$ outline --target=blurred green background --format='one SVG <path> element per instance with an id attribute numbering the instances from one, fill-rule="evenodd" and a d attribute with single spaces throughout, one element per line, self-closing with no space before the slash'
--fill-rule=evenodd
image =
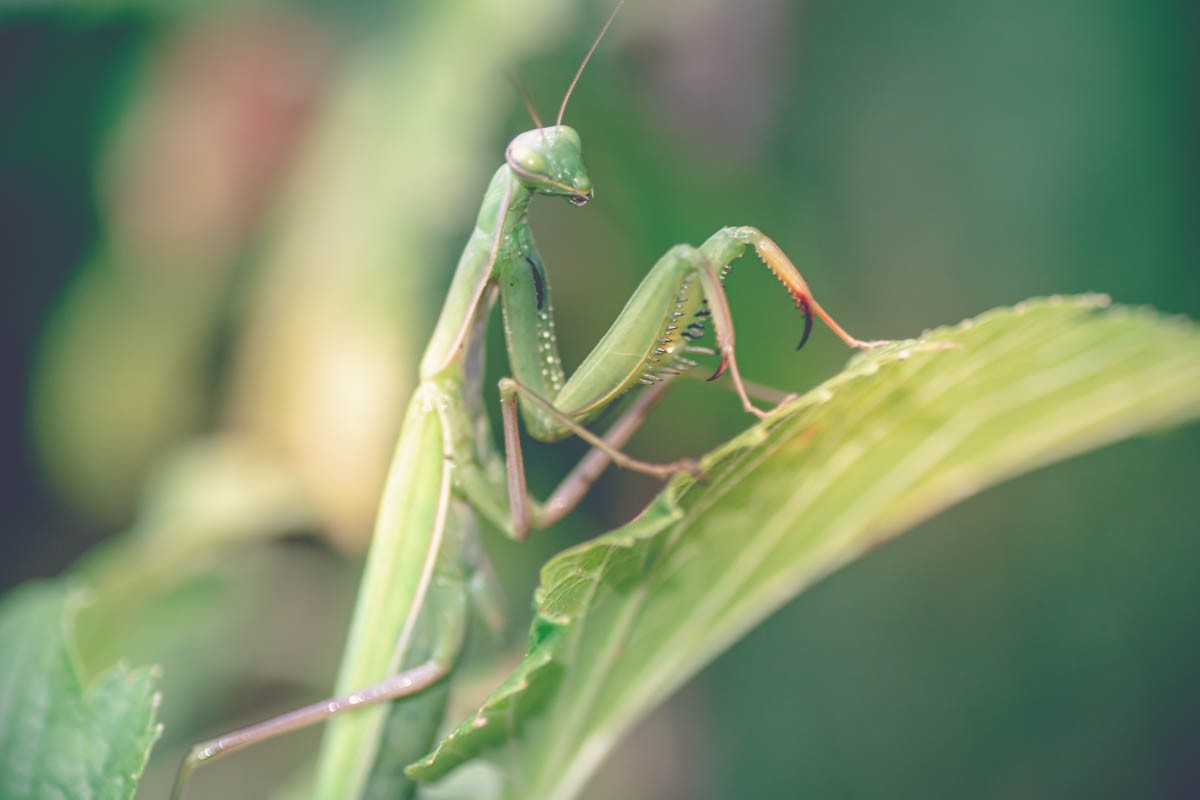
<path id="1" fill-rule="evenodd" d="M 164 664 L 164 735 L 140 797 L 157 797 L 185 743 L 319 696 L 331 683 L 372 510 L 418 356 L 485 185 L 509 138 L 529 125 L 505 74 L 519 74 L 547 118 L 611 5 L 544 0 L 360 3 L 47 5 L 0 12 L 0 250 L 4 257 L 2 586 L 71 568 L 94 584 L 97 606 L 80 620 L 81 656 L 94 669 L 120 658 Z M 653 261 L 674 242 L 698 243 L 723 224 L 756 224 L 788 249 L 827 308 L 858 337 L 901 337 L 1036 294 L 1089 291 L 1200 318 L 1197 129 L 1200 26 L 1192 4 L 1127 0 L 630 1 L 580 84 L 565 119 L 580 131 L 598 196 L 584 211 L 543 199 L 532 220 L 553 281 L 564 360 L 577 365 Z M 1132 442 L 1021 478 L 963 504 L 803 595 L 713 664 L 618 749 L 590 786 L 588 797 L 1193 797 L 1200 794 L 1200 430 Z M 823 329 L 796 355 L 800 323 L 783 292 L 752 258 L 728 280 L 745 374 L 795 392 L 834 373 L 848 353 Z M 523 546 L 488 541 L 511 598 L 512 648 L 519 649 L 537 565 L 563 545 L 628 520 L 654 491 L 653 482 L 611 473 L 571 521 Z M 732 397 L 708 385 L 676 388 L 632 448 L 651 458 L 699 453 L 749 424 Z M 194 797 L 260 797 L 313 754 L 314 734 L 237 757 L 200 775 Z M 568 444 L 526 451 L 541 492 L 583 451 Z M 481 690 L 504 663 L 478 645 L 472 675 Z M 504 370 L 499 337 L 494 339 L 492 376 Z"/>

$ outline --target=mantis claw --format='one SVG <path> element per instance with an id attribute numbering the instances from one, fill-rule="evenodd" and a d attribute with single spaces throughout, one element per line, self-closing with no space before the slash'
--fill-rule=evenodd
<path id="1" fill-rule="evenodd" d="M 810 336 L 813 326 L 813 316 L 810 304 L 806 297 L 802 297 L 797 300 L 797 307 L 803 312 L 805 319 L 805 324 L 803 333 L 800 341 L 796 348 L 797 351 L 803 348 Z"/>
<path id="2" fill-rule="evenodd" d="M 707 380 L 709 382 L 715 381 L 723 375 L 729 366 L 730 360 L 730 353 L 724 348 L 721 349 L 721 359 L 717 369 Z"/>

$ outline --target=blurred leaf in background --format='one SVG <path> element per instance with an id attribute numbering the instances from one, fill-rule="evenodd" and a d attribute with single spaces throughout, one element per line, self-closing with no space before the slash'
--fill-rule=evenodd
<path id="1" fill-rule="evenodd" d="M 341 549 L 359 549 L 408 381 L 485 183 L 509 137 L 529 124 L 503 76 L 514 65 L 548 116 L 609 5 L 524 1 L 502 25 L 479 1 L 238 6 L 25 9 L 0 19 L 0 227 L 6 270 L 4 360 L 5 584 L 58 571 L 101 534 L 131 525 L 132 500 L 181 442 L 218 431 L 231 436 L 191 454 L 246 453 L 309 503 L 292 526 L 331 534 Z M 565 361 L 578 364 L 652 262 L 673 243 L 700 241 L 721 224 L 758 224 L 790 251 L 827 307 L 860 336 L 900 336 L 1032 295 L 1093 290 L 1200 318 L 1195 150 L 1197 25 L 1189 7 L 1122 0 L 919 0 L 901 5 L 880 0 L 631 1 L 574 96 L 566 120 L 580 130 L 598 198 L 584 210 L 535 203 L 532 220 L 554 284 Z M 1194 429 L 1167 440 L 1135 442 L 992 489 L 804 595 L 722 657 L 636 733 L 589 787 L 590 797 L 994 796 L 1185 796 L 1200 780 L 1196 567 L 1200 438 Z M 172 721 L 170 684 L 162 714 L 175 744 L 319 692 L 331 682 L 354 570 L 325 548 L 245 542 L 221 547 L 159 631 L 187 619 L 230 673 L 211 679 L 200 719 Z M 746 376 L 798 391 L 836 370 L 846 354 L 824 333 L 795 355 L 796 316 L 771 279 L 749 258 L 728 279 Z M 749 424 L 733 399 L 706 386 L 677 388 L 634 445 L 635 453 L 663 457 L 699 453 Z M 520 547 L 490 542 L 519 613 L 541 559 L 570 540 L 628 520 L 655 486 L 613 473 L 569 527 Z M 230 763 L 226 795 L 274 785 L 296 757 L 287 744 Z M 536 489 L 561 476 L 581 451 L 570 444 L 528 450 Z"/>
<path id="2" fill-rule="evenodd" d="M 104 672 L 96 682 L 83 680 L 73 651 L 73 616 L 81 601 L 78 593 L 47 584 L 31 584 L 0 600 L 0 640 L 7 644 L 0 656 L 0 795 L 11 798 L 84 797 L 113 800 L 131 797 L 150 750 L 162 729 L 154 721 L 158 698 L 153 689 L 155 669 L 146 668 L 131 670 L 123 665 Z"/>
<path id="3" fill-rule="evenodd" d="M 328 59 L 328 39 L 297 16 L 220 16 L 165 32 L 139 59 L 128 88 L 129 103 L 106 141 L 99 166 L 101 238 L 45 330 L 30 408 L 46 473 L 82 512 L 112 524 L 125 517 L 152 459 L 201 429 L 214 404 L 211 364 L 219 342 L 237 261 L 243 256 L 306 122 Z"/>

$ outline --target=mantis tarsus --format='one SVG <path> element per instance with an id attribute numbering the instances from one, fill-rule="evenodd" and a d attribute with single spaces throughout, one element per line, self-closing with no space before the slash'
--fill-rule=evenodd
<path id="1" fill-rule="evenodd" d="M 713 351 L 721 358 L 713 379 L 727 371 L 745 410 L 760 417 L 737 367 L 732 320 L 721 279 L 749 245 L 783 284 L 805 316 L 802 346 L 817 315 L 852 348 L 876 345 L 850 337 L 817 303 L 798 271 L 774 241 L 752 227 L 722 228 L 699 247 L 679 245 L 668 251 L 649 272 L 603 338 L 568 379 L 558 356 L 548 279 L 525 214 L 534 195 L 559 196 L 580 207 L 594 196 L 576 130 L 561 124 L 567 101 L 592 53 L 619 10 L 619 3 L 567 89 L 554 126 L 538 126 L 513 138 L 484 195 L 477 222 L 460 259 L 440 317 L 420 365 L 420 382 L 409 405 L 389 474 L 343 660 L 336 697 L 197 745 L 181 766 L 173 796 L 181 798 L 189 775 L 198 765 L 300 727 L 331 719 L 317 768 L 317 798 L 360 798 L 370 781 L 390 779 L 372 774 L 388 713 L 385 701 L 411 698 L 394 709 L 410 729 L 399 749 L 413 762 L 427 751 L 443 713 L 445 679 L 453 670 L 464 640 L 470 599 L 489 623 L 496 625 L 491 581 L 477 541 L 476 513 L 517 539 L 562 519 L 609 463 L 662 478 L 683 470 L 699 472 L 690 458 L 659 465 L 631 458 L 621 451 L 662 393 L 666 378 L 695 366 L 688 354 Z M 520 415 L 530 436 L 548 442 L 577 434 L 594 447 L 544 503 L 532 502 L 527 493 L 518 428 Z M 501 303 L 511 375 L 500 380 L 505 456 L 499 456 L 482 404 L 484 331 L 497 297 Z M 601 438 L 584 427 L 614 401 L 639 384 L 651 384 Z M 716 337 L 716 351 L 694 346 L 710 321 Z M 368 705 L 353 715 L 339 712 Z"/>

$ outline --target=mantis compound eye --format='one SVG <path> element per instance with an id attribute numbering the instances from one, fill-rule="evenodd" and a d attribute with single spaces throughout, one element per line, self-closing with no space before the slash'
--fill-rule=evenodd
<path id="1" fill-rule="evenodd" d="M 534 150 L 519 149 L 514 151 L 512 155 L 514 160 L 520 167 L 525 172 L 532 175 L 540 175 L 545 173 L 547 169 L 547 164 L 543 155 Z"/>

